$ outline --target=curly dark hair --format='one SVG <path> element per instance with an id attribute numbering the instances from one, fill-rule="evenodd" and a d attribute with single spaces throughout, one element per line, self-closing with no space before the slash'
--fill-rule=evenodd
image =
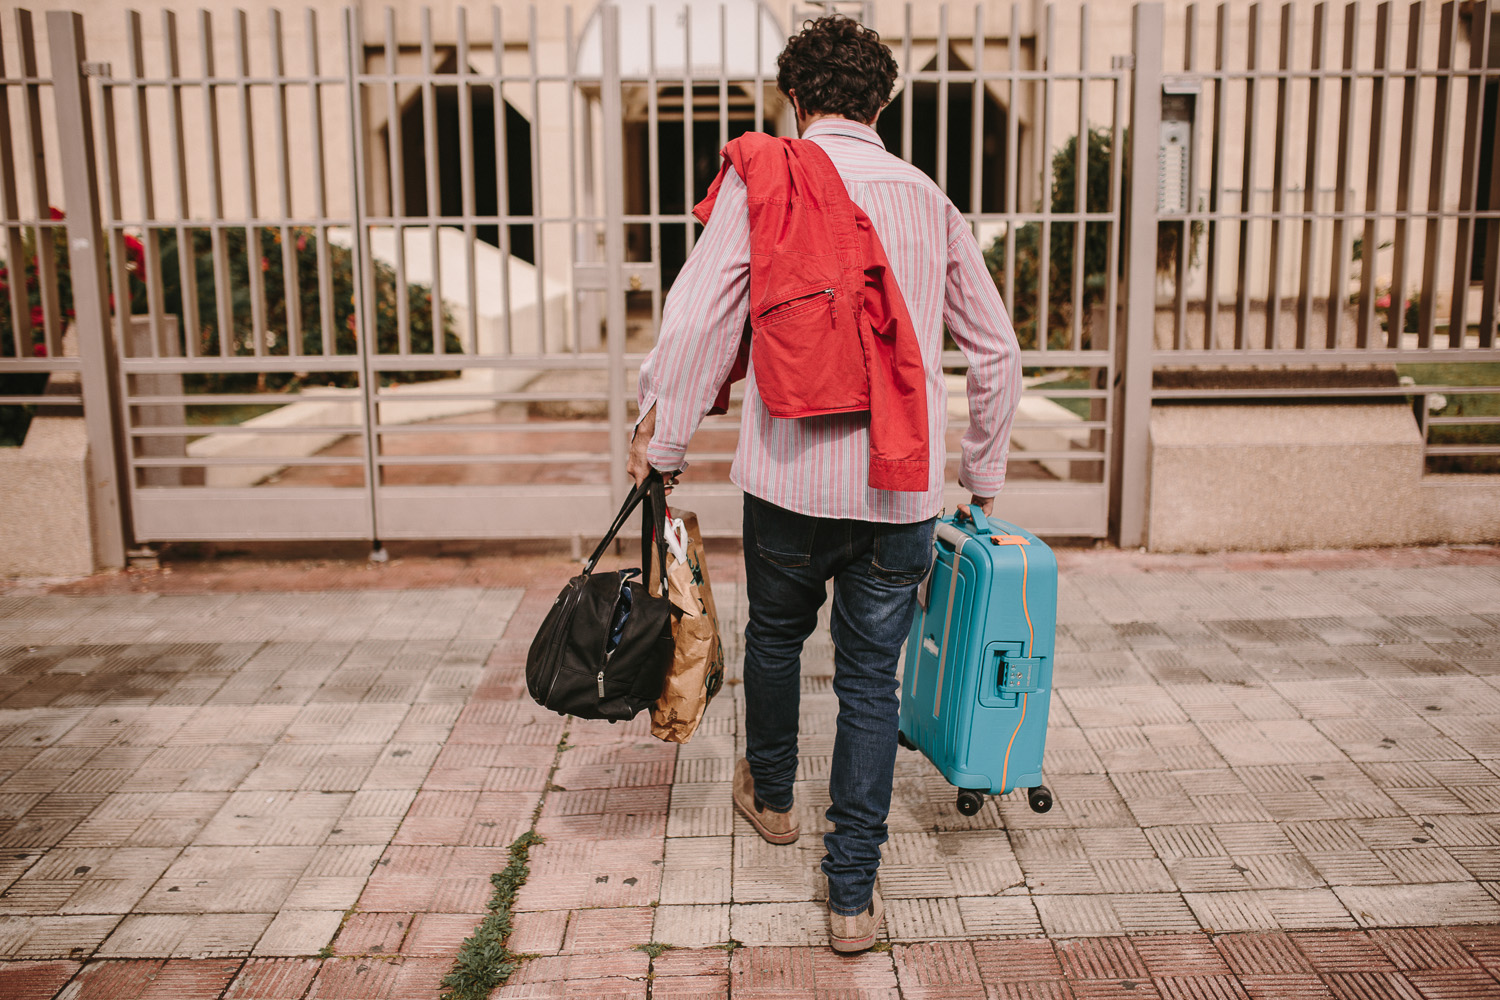
<path id="1" fill-rule="evenodd" d="M 789 96 L 794 92 L 803 112 L 809 114 L 837 114 L 867 124 L 873 121 L 880 110 L 890 99 L 898 71 L 894 57 L 875 31 L 846 16 L 832 13 L 804 23 L 803 31 L 789 39 L 778 59 L 777 85 L 780 91 Z"/>

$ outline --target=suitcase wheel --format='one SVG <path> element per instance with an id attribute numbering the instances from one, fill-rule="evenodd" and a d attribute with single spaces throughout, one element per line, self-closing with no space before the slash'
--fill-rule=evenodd
<path id="1" fill-rule="evenodd" d="M 916 745 L 902 732 L 898 730 L 898 745 L 903 748 L 910 750 L 917 750 Z"/>
<path id="2" fill-rule="evenodd" d="M 983 790 L 962 789 L 957 793 L 956 805 L 959 812 L 966 816 L 972 816 L 978 813 L 984 804 L 986 794 Z"/>
<path id="3" fill-rule="evenodd" d="M 1053 796 L 1051 790 L 1044 785 L 1028 789 L 1028 802 L 1031 809 L 1037 813 L 1044 813 L 1050 810 L 1053 804 Z"/>

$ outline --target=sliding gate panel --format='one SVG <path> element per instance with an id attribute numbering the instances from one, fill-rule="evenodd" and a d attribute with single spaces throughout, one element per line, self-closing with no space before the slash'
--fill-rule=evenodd
<path id="1" fill-rule="evenodd" d="M 329 24 L 309 9 L 299 25 L 271 9 L 252 22 L 244 12 L 217 18 L 205 10 L 190 19 L 166 11 L 151 25 L 134 12 L 124 13 L 126 61 L 98 73 L 96 90 L 102 134 L 101 168 L 134 534 L 138 541 L 374 538 L 365 397 L 368 315 L 355 291 L 359 266 L 354 227 L 352 135 L 347 61 L 351 24 L 335 17 Z"/>
<path id="2" fill-rule="evenodd" d="M 362 63 L 355 75 L 356 114 L 359 121 L 361 290 L 369 313 L 390 330 L 371 340 L 369 394 L 377 530 L 381 538 L 472 538 L 592 534 L 606 524 L 625 489 L 626 380 L 619 170 L 619 84 L 612 57 L 585 77 L 577 66 L 577 32 L 571 11 L 484 12 L 482 20 L 459 8 L 441 24 L 425 9 L 412 22 L 387 9 L 381 22 L 361 25 Z M 601 8 L 604 30 L 615 31 L 616 12 Z"/>

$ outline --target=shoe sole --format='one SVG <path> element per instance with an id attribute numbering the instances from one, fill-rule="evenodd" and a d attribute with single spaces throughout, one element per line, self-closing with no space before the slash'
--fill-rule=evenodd
<path id="1" fill-rule="evenodd" d="M 866 951 L 873 947 L 877 937 L 876 933 L 872 933 L 864 938 L 850 939 L 830 937 L 830 945 L 835 952 L 848 954 Z"/>
<path id="2" fill-rule="evenodd" d="M 783 845 L 795 842 L 800 837 L 800 828 L 796 828 L 786 833 L 777 834 L 770 831 L 761 823 L 751 810 L 747 810 L 736 796 L 733 800 L 736 811 L 744 817 L 763 839 L 774 845 Z"/>

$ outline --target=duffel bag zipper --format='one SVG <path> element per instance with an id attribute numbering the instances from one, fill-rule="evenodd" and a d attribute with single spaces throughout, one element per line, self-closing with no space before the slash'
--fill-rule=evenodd
<path id="1" fill-rule="evenodd" d="M 601 702 L 606 698 L 605 685 L 605 673 L 619 645 L 614 648 L 605 649 L 604 666 L 598 671 L 596 678 L 598 697 Z M 615 603 L 612 607 L 610 619 L 613 622 L 614 610 L 622 599 L 621 593 L 617 593 Z M 621 580 L 621 590 L 623 591 L 628 584 L 628 580 Z M 608 646 L 610 635 L 606 633 L 606 646 Z M 623 627 L 621 637 L 623 641 Z"/>
<path id="2" fill-rule="evenodd" d="M 566 646 L 566 629 L 560 629 L 551 650 L 548 659 L 552 675 L 544 705 L 552 702 L 552 696 L 561 673 L 561 662 Z M 582 592 L 582 586 L 578 586 L 567 595 L 567 603 L 575 605 Z M 563 613 L 564 622 L 570 620 L 573 612 L 573 608 L 565 606 Z"/>

